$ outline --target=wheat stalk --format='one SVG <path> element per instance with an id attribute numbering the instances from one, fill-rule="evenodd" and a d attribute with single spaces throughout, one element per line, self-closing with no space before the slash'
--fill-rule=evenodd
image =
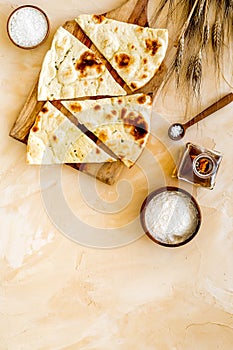
<path id="1" fill-rule="evenodd" d="M 224 0 L 224 6 L 223 4 L 224 10 L 224 17 L 226 21 L 227 19 L 226 33 L 227 31 L 229 38 L 232 34 L 233 30 L 233 0 Z"/>
<path id="2" fill-rule="evenodd" d="M 224 0 L 224 13 L 227 18 L 229 15 L 232 15 L 233 7 L 233 0 Z"/>
<path id="3" fill-rule="evenodd" d="M 167 17 L 169 18 L 171 14 L 171 13 L 173 10 L 173 6 L 176 0 L 161 0 L 157 10 L 154 14 L 153 17 L 152 21 L 156 21 L 154 20 L 157 19 L 160 15 L 164 8 L 166 7 L 167 3 L 169 3 L 168 6 L 168 12 Z"/>
<path id="4" fill-rule="evenodd" d="M 200 0 L 198 4 L 195 12 L 193 18 L 193 23 L 196 27 L 197 26 L 203 17 L 205 6 L 206 0 Z"/>
<path id="5" fill-rule="evenodd" d="M 192 80 L 192 85 L 194 93 L 199 96 L 200 94 L 200 90 L 202 78 L 202 56 L 200 51 L 199 53 L 194 59 L 193 67 Z"/>
<path id="6" fill-rule="evenodd" d="M 168 12 L 167 19 L 169 19 L 175 10 L 182 14 L 179 32 L 175 44 L 176 50 L 166 76 L 164 86 L 175 72 L 177 86 L 181 86 L 181 82 L 186 82 L 193 91 L 196 96 L 199 96 L 202 82 L 203 60 L 207 60 L 209 54 L 204 56 L 208 47 L 208 43 L 211 43 L 218 77 L 220 80 L 220 70 L 222 67 L 221 57 L 222 59 L 223 49 L 230 48 L 227 45 L 233 32 L 233 0 L 161 0 L 157 13 L 161 14 L 162 10 L 166 7 Z"/>
<path id="7" fill-rule="evenodd" d="M 195 56 L 191 56 L 189 61 L 186 73 L 186 78 L 189 84 L 190 83 L 191 83 L 192 89 L 197 97 L 198 96 L 200 95 L 200 91 L 202 79 L 202 55 L 200 50 L 199 53 Z"/>
<path id="8" fill-rule="evenodd" d="M 159 17 L 160 14 L 166 5 L 168 1 L 169 0 L 161 0 L 160 5 L 159 3 L 158 9 L 155 13 L 153 17 L 153 21 L 158 17 Z"/>
<path id="9" fill-rule="evenodd" d="M 177 41 L 179 42 L 182 36 L 186 34 L 187 29 L 190 23 L 190 21 L 192 17 L 196 7 L 198 5 L 198 1 L 201 1 L 199 0 L 195 0 L 192 7 L 190 11 L 187 19 L 184 24 L 182 28 L 179 36 Z"/>
<path id="10" fill-rule="evenodd" d="M 223 3 L 222 5 L 223 1 L 224 0 L 215 0 L 216 2 L 216 9 L 217 11 L 222 8 L 222 7 Z"/>
<path id="11" fill-rule="evenodd" d="M 183 34 L 179 41 L 177 50 L 175 58 L 174 65 L 175 71 L 177 75 L 177 86 L 179 83 L 179 77 L 182 64 L 183 59 L 184 47 L 184 36 Z"/>
<path id="12" fill-rule="evenodd" d="M 201 47 L 202 51 L 203 49 L 207 44 L 209 40 L 210 34 L 210 28 L 208 20 L 209 1 L 210 0 L 206 0 L 204 8 L 204 18 L 202 27 L 201 42 Z"/>
<path id="13" fill-rule="evenodd" d="M 177 8 L 187 1 L 185 0 L 161 0 L 156 11 L 154 13 L 152 17 L 152 23 L 158 22 L 157 21 L 165 7 L 168 7 L 167 14 L 167 27 L 169 24 L 169 20 L 172 19 L 173 15 L 173 14 Z"/>
<path id="14" fill-rule="evenodd" d="M 221 49 L 222 41 L 223 32 L 222 29 L 222 25 L 219 20 L 216 20 L 214 24 L 213 23 L 212 32 L 212 46 L 213 50 L 216 55 L 219 55 Z"/>
<path id="15" fill-rule="evenodd" d="M 192 78 L 193 66 L 194 56 L 191 56 L 188 63 L 186 74 L 186 78 L 188 82 L 190 82 Z"/>
<path id="16" fill-rule="evenodd" d="M 212 28 L 211 39 L 212 43 L 212 47 L 214 55 L 214 60 L 218 77 L 219 79 L 220 69 L 220 60 L 222 51 L 223 39 L 223 31 L 222 22 L 221 24 L 219 20 L 216 20 L 213 25 Z"/>
<path id="17" fill-rule="evenodd" d="M 202 43 L 202 47 L 204 48 L 207 44 L 209 40 L 210 36 L 210 28 L 209 23 L 206 23 L 203 30 Z"/>

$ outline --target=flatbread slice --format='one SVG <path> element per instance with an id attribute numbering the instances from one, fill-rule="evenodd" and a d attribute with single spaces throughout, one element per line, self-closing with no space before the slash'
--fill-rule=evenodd
<path id="1" fill-rule="evenodd" d="M 74 36 L 62 27 L 59 27 L 54 36 L 51 47 L 45 56 L 40 74 L 38 88 L 38 100 L 41 101 L 48 100 L 71 99 L 86 96 L 109 95 L 113 96 L 124 95 L 126 94 L 125 90 L 116 82 L 103 63 L 95 54 L 92 50 L 89 49 Z"/>
<path id="2" fill-rule="evenodd" d="M 43 107 L 30 131 L 27 146 L 27 162 L 30 164 L 40 164 L 83 163 L 98 163 L 111 162 L 117 160 L 111 157 L 98 146 L 54 106 L 51 103 L 47 102 Z"/>
<path id="3" fill-rule="evenodd" d="M 146 144 L 149 134 L 150 128 L 151 106 L 152 101 L 150 96 L 142 94 L 135 94 L 122 97 L 107 98 L 96 100 L 74 101 L 63 101 L 62 103 L 78 120 L 82 124 L 83 124 L 91 131 L 119 158 L 120 158 L 127 167 L 131 167 L 137 160 Z"/>
<path id="4" fill-rule="evenodd" d="M 99 50 L 111 64 L 132 91 L 136 90 L 148 83 L 155 74 L 164 59 L 168 44 L 168 33 L 167 29 L 155 29 L 117 21 L 112 19 L 109 19 L 101 15 L 79 15 L 76 20 L 83 30 Z"/>

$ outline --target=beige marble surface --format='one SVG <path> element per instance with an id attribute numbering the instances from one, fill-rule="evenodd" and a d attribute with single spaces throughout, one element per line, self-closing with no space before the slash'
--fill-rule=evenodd
<path id="1" fill-rule="evenodd" d="M 24 51 L 13 46 L 7 38 L 6 29 L 6 20 L 11 11 L 24 2 L 17 0 L 13 3 L 8 0 L 0 0 L 0 59 L 1 113 L 0 232 L 0 350 L 126 350 L 130 349 L 147 350 L 232 350 L 233 344 L 233 188 L 232 157 L 233 125 L 232 121 L 233 105 L 229 105 L 187 132 L 184 142 L 175 143 L 168 140 L 166 136 L 167 127 L 172 121 L 185 121 L 185 107 L 171 84 L 165 96 L 158 98 L 154 107 L 153 124 L 153 133 L 144 156 L 139 164 L 130 171 L 123 172 L 121 183 L 111 188 L 100 184 L 94 185 L 95 201 L 87 190 L 94 180 L 65 167 L 62 172 L 62 188 L 67 204 L 74 215 L 94 229 L 100 228 L 111 235 L 110 228 L 121 231 L 129 222 L 134 224 L 131 228 L 140 236 L 141 229 L 137 221 L 140 205 L 147 192 L 165 184 L 177 184 L 191 192 L 200 204 L 203 216 L 203 222 L 199 234 L 192 242 L 180 248 L 170 249 L 155 245 L 145 235 L 130 244 L 114 249 L 96 249 L 82 246 L 66 238 L 55 226 L 41 197 L 40 168 L 25 165 L 25 146 L 8 137 L 9 130 L 23 105 L 27 95 L 38 74 L 42 60 L 57 26 L 83 12 L 106 12 L 124 1 L 113 0 L 83 1 L 39 0 L 33 3 L 41 7 L 48 13 L 52 25 L 50 37 L 44 45 L 34 51 Z M 197 189 L 183 182 L 178 182 L 170 176 L 179 154 L 188 140 L 221 151 L 224 156 L 214 190 Z M 224 83 L 217 89 L 213 82 L 213 76 L 206 74 L 201 104 L 191 107 L 192 114 L 206 106 L 231 89 Z M 147 156 L 151 166 L 143 168 Z M 43 184 L 49 188 L 53 186 L 53 178 L 50 183 Z M 125 201 L 125 190 L 129 199 Z M 98 205 L 98 212 L 93 208 Z"/>

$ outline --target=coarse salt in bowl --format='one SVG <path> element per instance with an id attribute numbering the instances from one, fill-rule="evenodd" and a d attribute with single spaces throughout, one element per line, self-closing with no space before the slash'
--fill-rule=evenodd
<path id="1" fill-rule="evenodd" d="M 188 243 L 197 233 L 200 227 L 201 221 L 201 214 L 200 209 L 195 199 L 186 191 L 180 188 L 171 186 L 161 188 L 149 194 L 143 203 L 141 209 L 140 217 L 142 226 L 146 234 L 155 242 L 161 245 L 169 247 L 177 247 Z"/>
<path id="2" fill-rule="evenodd" d="M 31 49 L 36 47 L 40 45 L 47 39 L 49 32 L 49 21 L 47 15 L 39 8 L 35 6 L 31 5 L 23 5 L 14 10 L 10 15 L 8 19 L 7 26 L 8 35 L 11 41 L 17 46 L 21 48 L 27 49 Z"/>

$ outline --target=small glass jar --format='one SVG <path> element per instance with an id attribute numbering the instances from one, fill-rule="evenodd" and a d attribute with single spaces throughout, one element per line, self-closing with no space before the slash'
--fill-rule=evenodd
<path id="1" fill-rule="evenodd" d="M 177 175 L 178 179 L 181 179 L 191 183 L 211 189 L 213 189 L 215 184 L 216 177 L 222 158 L 222 154 L 214 150 L 210 150 L 193 144 L 191 143 L 187 143 L 185 152 L 184 152 L 179 165 Z"/>

